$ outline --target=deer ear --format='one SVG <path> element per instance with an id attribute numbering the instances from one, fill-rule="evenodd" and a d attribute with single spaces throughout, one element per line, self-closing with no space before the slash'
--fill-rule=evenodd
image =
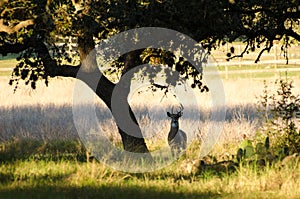
<path id="1" fill-rule="evenodd" d="M 181 111 L 180 111 L 178 114 L 180 118 L 183 114 Z"/>
<path id="2" fill-rule="evenodd" d="M 167 112 L 167 116 L 170 117 L 171 117 L 171 116 L 170 112 Z"/>

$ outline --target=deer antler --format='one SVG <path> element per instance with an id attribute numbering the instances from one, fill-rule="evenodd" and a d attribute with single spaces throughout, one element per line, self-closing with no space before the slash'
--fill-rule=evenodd
<path id="1" fill-rule="evenodd" d="M 183 111 L 184 108 L 182 104 L 181 105 L 181 102 L 179 106 L 172 105 L 171 109 L 171 113 L 174 114 L 175 114 L 174 111 L 175 109 L 176 113 L 177 114 Z"/>
<path id="2" fill-rule="evenodd" d="M 181 104 L 183 103 L 180 103 L 179 112 L 182 112 L 184 109 L 183 105 Z"/>
<path id="3" fill-rule="evenodd" d="M 177 114 L 182 112 L 184 108 L 182 104 L 180 102 L 180 105 L 176 107 L 176 110 Z"/>

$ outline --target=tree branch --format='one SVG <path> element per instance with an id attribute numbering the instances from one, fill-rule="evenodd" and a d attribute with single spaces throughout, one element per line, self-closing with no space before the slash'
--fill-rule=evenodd
<path id="1" fill-rule="evenodd" d="M 16 13 L 16 12 L 20 11 L 27 12 L 25 11 L 29 12 L 27 11 L 32 10 L 33 6 L 32 8 L 29 8 L 25 6 L 24 7 L 20 7 L 6 8 L 1 12 L 0 17 L 4 17 L 5 19 L 5 15 L 10 12 Z"/>
<path id="2" fill-rule="evenodd" d="M 235 8 L 230 8 L 225 11 L 228 13 L 232 13 L 247 14 L 254 14 L 260 12 L 271 12 L 270 10 L 265 8 L 249 9 L 242 9 L 234 7 Z"/>
<path id="3" fill-rule="evenodd" d="M 76 78 L 77 73 L 80 67 L 80 65 L 76 65 L 76 66 L 64 64 L 65 65 L 58 65 L 55 60 L 52 59 L 44 43 L 42 42 L 33 41 L 29 39 L 24 42 L 25 43 L 7 44 L 0 46 L 0 54 L 5 55 L 9 53 L 19 53 L 31 47 L 34 47 L 39 46 L 37 49 L 39 58 L 41 58 L 45 67 L 45 69 L 48 75 L 52 77 L 58 76 L 67 77 L 72 77 Z"/>
<path id="4" fill-rule="evenodd" d="M 249 47 L 249 42 L 247 42 L 247 44 L 243 51 L 243 52 L 240 53 L 240 54 L 232 56 L 228 58 L 227 57 L 227 61 L 228 61 L 235 58 L 242 58 L 247 51 Z"/>
<path id="5" fill-rule="evenodd" d="M 53 66 L 50 71 L 51 71 L 49 75 L 53 77 L 55 76 L 66 77 L 71 77 L 76 78 L 78 72 L 81 66 L 81 65 L 74 66 L 72 65 L 55 65 L 57 66 Z M 49 69 L 48 72 L 49 74 Z"/>
<path id="6" fill-rule="evenodd" d="M 286 29 L 285 32 L 286 35 L 289 36 L 290 36 L 299 41 L 300 41 L 300 34 L 299 34 L 290 28 L 291 29 Z"/>
<path id="7" fill-rule="evenodd" d="M 38 53 L 37 52 L 38 57 L 42 60 L 43 64 L 44 65 L 46 74 L 50 76 L 51 77 L 59 76 L 66 77 L 72 77 L 76 78 L 77 74 L 78 71 L 81 66 L 81 65 L 74 66 L 70 65 L 58 65 L 56 61 L 53 59 L 49 53 L 48 49 L 44 43 L 40 41 L 33 41 L 29 43 L 31 43 L 32 47 L 34 47 Z"/>
<path id="8" fill-rule="evenodd" d="M 0 46 L 0 54 L 4 55 L 4 56 L 8 54 L 9 53 L 19 53 L 25 50 L 30 47 L 30 42 L 28 38 L 27 41 L 26 39 L 23 43 L 7 44 L 7 43 L 3 45 Z"/>
<path id="9" fill-rule="evenodd" d="M 71 0 L 72 3 L 75 8 L 75 13 L 77 13 L 85 8 L 83 6 L 81 3 L 83 2 L 76 0 Z"/>
<path id="10" fill-rule="evenodd" d="M 269 45 L 271 46 L 266 47 L 260 51 L 260 52 L 255 61 L 255 63 L 258 63 L 259 62 L 262 55 L 265 51 L 268 51 L 269 52 L 273 45 Z"/>
<path id="11" fill-rule="evenodd" d="M 29 19 L 24 21 L 22 21 L 16 25 L 12 27 L 8 26 L 4 24 L 4 20 L 2 19 L 0 19 L 0 32 L 5 32 L 9 34 L 12 34 L 19 31 L 21 29 L 31 25 L 34 25 L 34 21 L 33 19 Z"/>

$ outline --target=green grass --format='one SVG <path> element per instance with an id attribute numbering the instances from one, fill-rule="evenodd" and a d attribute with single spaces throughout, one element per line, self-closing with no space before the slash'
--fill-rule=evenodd
<path id="1" fill-rule="evenodd" d="M 94 198 L 129 198 L 169 198 L 180 199 L 185 198 L 190 199 L 197 198 L 299 198 L 300 194 L 300 178 L 299 158 L 292 163 L 279 167 L 278 164 L 260 169 L 247 165 L 241 165 L 236 167 L 236 171 L 230 172 L 219 171 L 217 167 L 213 167 L 209 169 L 203 169 L 198 166 L 196 171 L 192 173 L 185 172 L 184 167 L 186 161 L 183 159 L 179 160 L 168 167 L 161 170 L 150 173 L 133 174 L 125 173 L 113 170 L 95 160 L 88 161 L 76 158 L 75 151 L 69 153 L 73 154 L 74 158 L 70 160 L 69 156 L 52 159 L 48 157 L 55 157 L 58 151 L 62 153 L 70 146 L 71 149 L 81 147 L 79 142 L 68 142 L 41 143 L 32 140 L 20 141 L 21 140 L 7 143 L 2 143 L 1 154 L 19 153 L 20 145 L 27 145 L 27 150 L 32 152 L 28 157 L 22 158 L 7 159 L 0 161 L 0 198 Z"/>

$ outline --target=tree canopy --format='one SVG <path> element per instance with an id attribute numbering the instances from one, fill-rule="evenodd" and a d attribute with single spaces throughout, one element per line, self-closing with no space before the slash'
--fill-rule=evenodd
<path id="1" fill-rule="evenodd" d="M 82 64 L 97 42 L 109 38 L 117 33 L 139 27 L 163 27 L 178 31 L 189 36 L 198 42 L 209 52 L 213 49 L 238 40 L 246 44 L 244 50 L 241 55 L 234 54 L 234 48 L 228 54 L 228 60 L 242 55 L 248 51 L 252 51 L 256 49 L 261 49 L 255 61 L 258 62 L 262 53 L 270 50 L 276 41 L 281 41 L 283 52 L 295 41 L 300 41 L 300 2 L 296 0 L 193 0 L 186 1 L 182 0 L 128 0 L 124 1 L 112 0 L 90 0 L 84 1 L 76 0 L 0 0 L 0 53 L 5 56 L 9 53 L 18 53 L 18 63 L 13 71 L 10 83 L 17 85 L 18 80 L 23 80 L 33 88 L 36 88 L 36 81 L 43 80 L 48 84 L 48 79 L 57 76 L 76 78 L 77 72 L 84 67 Z M 194 78 L 194 85 L 198 84 L 200 90 L 205 91 L 206 87 L 202 86 L 200 73 L 194 70 L 192 66 L 183 59 L 174 57 L 174 54 L 166 52 L 161 49 L 142 49 L 120 56 L 116 65 L 123 74 L 129 69 L 141 64 L 151 61 L 150 57 L 157 57 L 160 62 L 173 68 L 185 76 Z M 102 75 L 99 81 L 102 86 L 97 91 L 97 95 L 110 107 L 110 98 L 115 84 Z M 147 151 L 146 149 L 138 150 L 133 146 L 143 145 L 143 139 L 138 139 L 134 142 L 120 131 L 125 150 L 132 151 Z M 72 51 L 68 50 L 69 40 L 62 40 L 68 36 L 77 47 Z M 96 57 L 88 57 L 89 65 L 96 65 Z M 141 59 L 142 53 L 147 53 L 148 59 Z M 127 138 L 132 141 L 126 142 Z"/>
<path id="2" fill-rule="evenodd" d="M 46 80 L 50 76 L 75 76 L 76 72 L 75 68 L 79 66 L 84 57 L 95 46 L 95 39 L 103 40 L 119 32 L 139 27 L 163 27 L 172 29 L 186 34 L 202 44 L 208 51 L 226 43 L 239 39 L 247 44 L 243 53 L 261 47 L 261 53 L 271 49 L 275 41 L 283 41 L 283 49 L 287 48 L 293 41 L 291 38 L 300 41 L 299 29 L 300 7 L 299 2 L 295 0 L 282 0 L 270 1 L 252 0 L 248 1 L 240 0 L 219 0 L 215 1 L 203 0 L 192 0 L 188 1 L 176 0 L 171 1 L 157 0 L 100 1 L 56 0 L 27 0 L 23 1 L 19 0 L 8 1 L 2 0 L 0 11 L 0 51 L 3 56 L 9 53 L 22 53 L 19 58 L 20 62 L 14 72 L 15 77 L 21 76 L 22 80 L 29 77 L 32 87 L 36 86 L 34 82 L 40 77 Z M 66 45 L 56 46 L 58 37 L 63 38 L 68 36 L 77 39 L 78 47 L 77 52 L 80 58 L 75 60 L 66 49 Z M 24 68 L 35 69 L 35 73 L 31 73 Z M 236 56 L 228 54 L 229 58 Z M 29 60 L 34 56 L 35 60 Z M 259 54 L 256 61 L 259 61 Z"/>

